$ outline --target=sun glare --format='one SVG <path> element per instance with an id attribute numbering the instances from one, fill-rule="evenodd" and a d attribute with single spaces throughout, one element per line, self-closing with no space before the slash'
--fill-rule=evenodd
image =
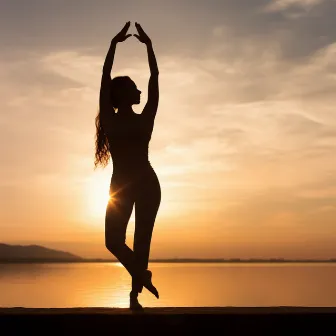
<path id="1" fill-rule="evenodd" d="M 105 216 L 106 206 L 110 199 L 109 192 L 110 175 L 104 172 L 95 172 L 90 178 L 88 182 L 87 190 L 88 200 L 88 209 L 91 216 L 97 217 L 101 217 Z"/>
<path id="2" fill-rule="evenodd" d="M 86 207 L 85 211 L 88 216 L 93 217 L 97 219 L 101 219 L 105 217 L 106 212 L 106 208 L 109 201 L 113 202 L 113 194 L 111 199 L 109 194 L 109 190 L 111 178 L 111 173 L 107 171 L 95 171 L 87 180 L 85 195 L 86 193 Z M 161 202 L 159 212 L 160 216 L 175 216 L 178 214 L 183 212 L 183 207 L 180 202 L 176 202 L 174 194 L 176 192 L 173 188 L 169 188 L 165 193 L 165 197 L 164 202 Z M 135 221 L 135 211 L 132 211 L 130 219 L 131 223 Z M 166 182 L 166 186 L 170 184 Z"/>

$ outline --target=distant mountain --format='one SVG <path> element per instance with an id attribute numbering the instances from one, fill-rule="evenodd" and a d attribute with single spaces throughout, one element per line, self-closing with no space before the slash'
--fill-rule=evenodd
<path id="1" fill-rule="evenodd" d="M 4 244 L 0 243 L 0 261 L 4 262 L 27 261 L 79 261 L 83 258 L 67 252 L 56 250 L 50 249 L 42 246 L 34 245 L 12 245 Z"/>

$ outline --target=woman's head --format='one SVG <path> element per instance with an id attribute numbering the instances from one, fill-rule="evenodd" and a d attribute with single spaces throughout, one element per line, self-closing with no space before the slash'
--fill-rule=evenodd
<path id="1" fill-rule="evenodd" d="M 127 106 L 125 107 L 131 106 L 135 104 L 140 104 L 140 97 L 141 91 L 137 89 L 136 84 L 132 81 L 130 77 L 126 76 L 119 76 L 112 79 L 110 87 L 111 101 L 114 108 L 118 109 L 122 106 Z"/>
<path id="2" fill-rule="evenodd" d="M 111 101 L 112 105 L 115 109 L 119 109 L 121 107 L 129 107 L 135 104 L 139 104 L 141 91 L 137 89 L 136 84 L 127 76 L 120 76 L 112 79 L 110 85 L 110 89 Z M 99 110 L 95 120 L 96 128 L 96 138 L 95 145 L 96 149 L 95 154 L 95 167 L 101 166 L 105 167 L 107 165 L 110 158 L 109 145 L 108 140 L 104 131 L 101 124 L 101 115 Z"/>

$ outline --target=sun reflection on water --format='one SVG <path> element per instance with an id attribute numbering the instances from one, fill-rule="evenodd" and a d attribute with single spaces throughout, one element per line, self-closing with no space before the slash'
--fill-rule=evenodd
<path id="1" fill-rule="evenodd" d="M 131 278 L 128 272 L 124 268 L 122 264 L 118 262 L 114 263 L 109 263 L 104 265 L 109 268 L 113 268 L 110 275 L 102 278 L 100 283 L 96 290 L 89 293 L 86 298 L 88 302 L 88 306 L 97 307 L 114 307 L 125 308 L 129 307 L 129 294 L 131 286 Z"/>
<path id="2" fill-rule="evenodd" d="M 153 282 L 158 289 L 160 294 L 159 301 L 145 288 L 138 298 L 143 307 L 231 306 L 335 306 L 336 298 L 336 290 L 334 284 L 336 280 L 336 268 L 335 264 L 315 265 L 298 264 L 294 265 L 281 265 L 265 264 L 261 265 L 247 264 L 176 264 L 150 263 L 149 267 L 153 273 Z M 1 265 L 0 270 L 1 285 L 0 290 L 0 306 L 11 307 L 62 308 L 67 307 L 116 307 L 127 308 L 129 304 L 129 295 L 131 288 L 131 278 L 128 272 L 118 263 L 81 263 L 75 264 L 63 263 L 53 264 L 29 264 Z"/>

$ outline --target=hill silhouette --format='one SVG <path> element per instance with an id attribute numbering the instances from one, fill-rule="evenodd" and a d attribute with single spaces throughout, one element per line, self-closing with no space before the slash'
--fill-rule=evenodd
<path id="1" fill-rule="evenodd" d="M 0 243 L 0 261 L 4 262 L 27 261 L 79 261 L 83 259 L 76 255 L 67 252 L 56 250 L 50 249 L 42 246 L 36 245 L 11 245 Z"/>

